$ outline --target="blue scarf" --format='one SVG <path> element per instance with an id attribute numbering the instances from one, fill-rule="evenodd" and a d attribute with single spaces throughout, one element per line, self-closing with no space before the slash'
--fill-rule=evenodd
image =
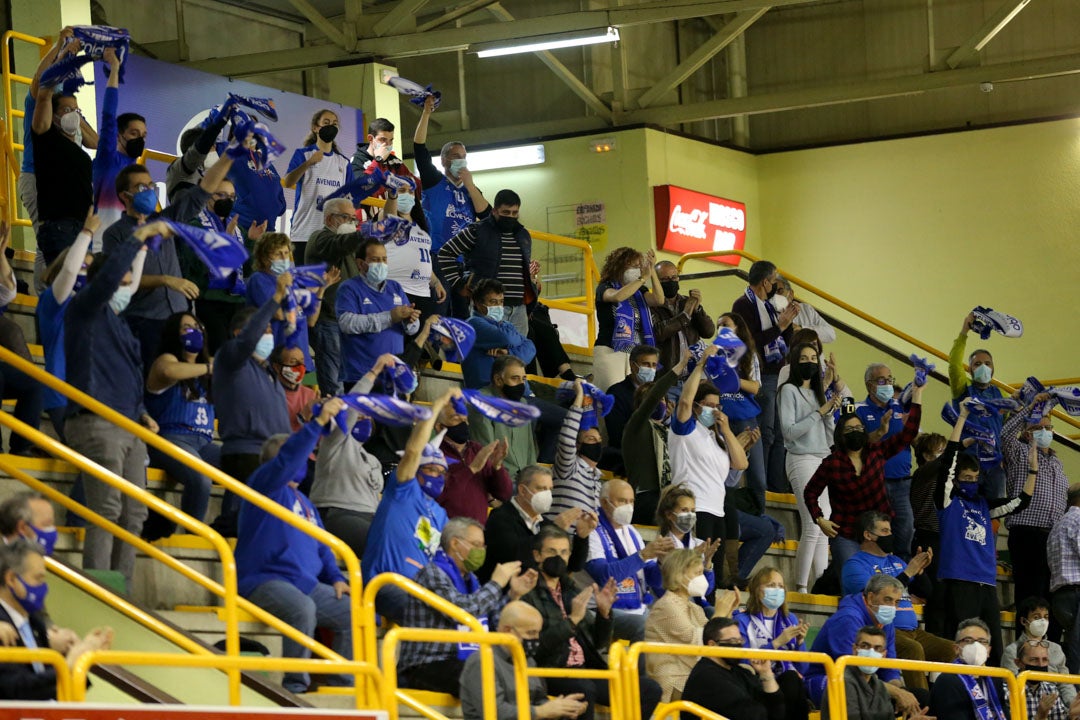
<path id="1" fill-rule="evenodd" d="M 645 596 L 637 572 L 629 577 L 620 579 L 616 577 L 616 597 L 613 607 L 620 609 L 633 610 L 649 603 L 652 598 Z M 598 513 L 599 519 L 599 525 L 597 531 L 605 553 L 605 557 L 609 560 L 626 558 L 630 554 L 623 546 L 615 528 L 602 510 Z M 632 552 L 637 552 L 641 548 L 632 548 Z"/>
<path id="2" fill-rule="evenodd" d="M 462 393 L 464 400 L 486 418 L 495 422 L 513 427 L 518 427 L 529 423 L 539 418 L 541 413 L 540 409 L 531 405 L 484 394 L 476 390 L 464 389 Z M 459 403 L 455 402 L 455 408 L 460 407 Z"/>
<path id="3" fill-rule="evenodd" d="M 772 649 L 771 643 L 789 627 L 794 625 L 789 618 L 778 610 L 774 618 L 772 637 L 769 637 L 768 630 L 763 614 L 746 614 L 749 619 L 747 637 L 753 634 L 754 638 L 764 641 L 767 646 L 765 649 Z M 786 661 L 773 661 L 774 671 L 778 673 L 797 669 L 793 663 Z M 798 650 L 798 640 L 794 638 L 783 648 L 794 651 Z M 782 669 L 777 672 L 775 669 L 778 664 Z"/>
<path id="4" fill-rule="evenodd" d="M 964 685 L 971 700 L 975 711 L 976 720 L 1004 720 L 1005 716 L 998 698 L 996 689 L 989 677 L 985 678 L 985 684 L 979 684 L 979 677 L 960 674 L 959 678 Z M 965 664 L 959 659 L 953 662 L 957 664 Z"/>
<path id="5" fill-rule="evenodd" d="M 441 549 L 436 551 L 432 561 L 434 564 L 446 573 L 451 580 L 458 592 L 464 594 L 472 594 L 478 592 L 480 587 L 479 582 L 474 573 L 467 573 L 464 577 L 457 566 L 447 554 Z"/>
<path id="6" fill-rule="evenodd" d="M 640 290 L 618 304 L 615 309 L 615 325 L 612 340 L 612 348 L 618 352 L 629 352 L 637 344 L 634 339 L 634 307 L 636 303 L 641 325 L 641 344 L 654 346 L 656 344 L 652 326 L 650 312 L 644 300 L 644 293 Z M 617 290 L 622 287 L 621 283 L 612 283 L 612 288 Z"/>

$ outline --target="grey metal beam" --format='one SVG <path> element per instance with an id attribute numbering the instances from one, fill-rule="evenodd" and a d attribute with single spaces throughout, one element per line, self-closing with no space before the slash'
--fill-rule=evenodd
<path id="1" fill-rule="evenodd" d="M 354 50 L 359 39 L 359 30 L 363 12 L 363 0 L 345 0 L 344 8 L 345 12 L 341 25 L 345 43 L 345 49 L 349 51 Z"/>
<path id="2" fill-rule="evenodd" d="M 975 56 L 1029 4 L 1031 0 L 1008 0 L 998 8 L 976 32 L 946 59 L 946 65 L 950 68 L 956 68 Z"/>
<path id="3" fill-rule="evenodd" d="M 473 1 L 458 7 L 442 15 L 417 26 L 416 32 L 425 32 L 442 26 L 493 4 L 499 0 L 473 0 Z"/>
<path id="4" fill-rule="evenodd" d="M 480 129 L 446 131 L 429 134 L 427 144 L 431 147 L 436 148 L 451 140 L 459 141 L 468 146 L 485 144 L 489 145 L 546 138 L 566 134 L 611 130 L 610 125 L 599 117 L 591 116 L 519 125 Z"/>
<path id="5" fill-rule="evenodd" d="M 376 36 L 384 36 L 397 29 L 424 6 L 429 0 L 398 0 L 397 4 L 381 19 L 376 23 L 373 29 Z"/>
<path id="6" fill-rule="evenodd" d="M 683 105 L 675 105 L 637 110 L 615 114 L 616 125 L 647 123 L 670 126 L 683 123 L 748 114 L 761 114 L 916 94 L 939 89 L 976 84 L 987 81 L 1017 81 L 1080 73 L 1080 54 L 1067 55 L 882 79 L 842 83 L 790 91 Z"/>
<path id="7" fill-rule="evenodd" d="M 740 12 L 718 32 L 710 38 L 638 98 L 637 105 L 642 108 L 648 107 L 686 80 L 707 62 L 726 47 L 768 11 L 768 7 Z"/>
<path id="8" fill-rule="evenodd" d="M 346 47 L 346 40 L 342 31 L 328 20 L 307 0 L 289 0 L 290 4 L 294 7 L 306 18 L 329 38 L 334 44 L 343 49 Z"/>

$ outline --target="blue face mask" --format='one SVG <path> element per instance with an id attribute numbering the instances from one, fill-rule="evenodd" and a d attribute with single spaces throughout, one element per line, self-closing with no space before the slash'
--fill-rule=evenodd
<path id="1" fill-rule="evenodd" d="M 762 603 L 765 607 L 771 610 L 777 610 L 784 604 L 786 597 L 786 591 L 782 588 L 765 588 Z"/>
<path id="2" fill-rule="evenodd" d="M 274 336 L 271 334 L 264 334 L 257 343 L 253 353 L 256 358 L 261 361 L 266 360 L 272 352 L 274 348 Z"/>
<path id="3" fill-rule="evenodd" d="M 371 418 L 367 417 L 360 417 L 351 429 L 351 434 L 354 440 L 362 444 L 369 440 L 373 432 L 373 422 Z"/>
<path id="4" fill-rule="evenodd" d="M 78 292 L 86 283 L 87 279 L 87 275 L 85 269 L 77 275 L 77 277 L 73 289 L 74 292 Z"/>
<path id="5" fill-rule="evenodd" d="M 44 583 L 37 585 L 31 584 L 20 576 L 16 576 L 23 585 L 26 591 L 26 596 L 23 598 L 16 598 L 29 615 L 40 611 L 44 606 L 45 599 L 48 592 L 48 586 Z"/>
<path id="6" fill-rule="evenodd" d="M 878 401 L 882 403 L 887 403 L 893 399 L 894 395 L 894 386 L 890 384 L 888 385 L 877 385 L 875 391 L 875 396 Z"/>
<path id="7" fill-rule="evenodd" d="M 698 420 L 705 428 L 712 428 L 715 422 L 715 409 L 710 406 L 702 406 L 701 409 Z"/>
<path id="8" fill-rule="evenodd" d="M 981 384 L 987 384 L 991 381 L 992 375 L 992 369 L 986 364 L 976 367 L 972 373 L 972 376 L 975 382 Z"/>
<path id="9" fill-rule="evenodd" d="M 1042 429 L 1032 431 L 1032 436 L 1036 443 L 1037 447 L 1042 448 L 1048 448 L 1051 446 L 1053 439 L 1053 434 L 1052 430 Z"/>
<path id="10" fill-rule="evenodd" d="M 653 382 L 656 375 L 656 368 L 652 367 L 639 367 L 636 374 L 637 380 L 641 383 Z"/>
<path id="11" fill-rule="evenodd" d="M 415 204 L 415 196 L 410 194 L 400 194 L 397 198 L 397 205 L 399 213 L 407 215 L 410 214 Z"/>
<path id="12" fill-rule="evenodd" d="M 861 648 L 856 650 L 856 656 L 877 659 L 882 657 L 882 654 L 872 649 L 867 648 L 862 650 Z M 876 673 L 879 668 L 876 666 L 864 666 L 860 665 L 859 670 L 865 674 L 870 675 Z"/>
<path id="13" fill-rule="evenodd" d="M 445 485 L 445 474 L 437 475 L 432 475 L 422 472 L 418 473 L 418 479 L 422 481 L 422 488 L 423 492 L 436 501 L 441 494 Z"/>
<path id="14" fill-rule="evenodd" d="M 882 605 L 874 612 L 874 616 L 878 623 L 882 625 L 888 625 L 893 623 L 896 615 L 896 607 L 889 605 Z"/>
<path id="15" fill-rule="evenodd" d="M 956 484 L 957 490 L 961 497 L 970 500 L 974 499 L 978 493 L 978 482 L 963 482 Z"/>
<path id="16" fill-rule="evenodd" d="M 460 170 L 467 167 L 466 160 L 464 159 L 452 159 L 450 165 L 450 174 L 457 178 Z"/>
<path id="17" fill-rule="evenodd" d="M 132 197 L 132 207 L 136 213 L 144 215 L 150 215 L 156 212 L 158 202 L 157 191 L 149 188 L 135 193 Z"/>
<path id="18" fill-rule="evenodd" d="M 504 306 L 501 305 L 497 306 L 488 306 L 487 309 L 486 316 L 494 322 L 499 322 L 503 321 L 505 314 L 505 310 Z"/>
<path id="19" fill-rule="evenodd" d="M 43 529 L 31 526 L 36 534 L 37 542 L 46 556 L 51 556 L 58 538 L 58 532 L 57 528 L 53 527 L 49 529 Z"/>
<path id="20" fill-rule="evenodd" d="M 182 331 L 181 339 L 182 346 L 185 352 L 197 354 L 204 348 L 204 337 L 202 332 L 197 328 L 188 328 Z"/>
<path id="21" fill-rule="evenodd" d="M 278 259 L 276 260 L 272 260 L 270 264 L 270 272 L 276 276 L 281 274 L 290 270 L 292 265 L 288 259 Z"/>
<path id="22" fill-rule="evenodd" d="M 109 301 L 109 306 L 115 313 L 119 315 L 127 308 L 130 303 L 134 293 L 130 286 L 119 286 Z"/>
<path id="23" fill-rule="evenodd" d="M 369 264 L 366 273 L 366 278 L 368 282 L 374 285 L 379 285 L 387 279 L 388 273 L 388 265 L 384 262 L 374 262 Z"/>

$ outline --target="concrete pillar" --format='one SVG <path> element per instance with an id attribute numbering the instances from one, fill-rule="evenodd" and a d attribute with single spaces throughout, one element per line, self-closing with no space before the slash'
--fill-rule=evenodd
<path id="1" fill-rule="evenodd" d="M 363 123 L 358 118 L 357 143 L 364 143 L 366 139 L 366 124 L 378 117 L 387 118 L 396 127 L 395 138 L 396 154 L 400 157 L 407 138 L 402 137 L 403 130 L 400 117 L 400 107 L 401 97 L 397 90 L 385 83 L 383 73 L 388 73 L 387 77 L 397 76 L 397 68 L 377 63 L 364 63 L 339 67 L 329 67 L 328 74 L 329 100 L 349 106 L 362 108 L 363 114 Z"/>

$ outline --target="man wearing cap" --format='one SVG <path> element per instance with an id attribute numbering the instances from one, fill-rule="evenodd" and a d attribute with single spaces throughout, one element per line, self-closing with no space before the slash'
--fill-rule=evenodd
<path id="1" fill-rule="evenodd" d="M 452 399 L 461 397 L 461 391 L 453 387 L 431 405 L 431 417 L 416 424 L 407 442 L 400 462 L 387 479 L 383 494 L 371 526 L 362 562 L 364 582 L 368 583 L 381 572 L 393 572 L 411 579 L 429 562 L 439 546 L 440 535 L 448 520 L 446 512 L 437 502 L 446 481 L 447 462 L 443 453 L 429 441 L 436 420 Z M 376 608 L 379 614 L 399 624 L 403 623 L 407 594 L 387 585 L 376 596 Z"/>
<path id="2" fill-rule="evenodd" d="M 533 342 L 520 333 L 514 325 L 504 319 L 504 286 L 498 279 L 486 278 L 478 281 L 472 291 L 472 313 L 468 320 L 469 325 L 476 331 L 476 341 L 462 368 L 466 388 L 480 388 L 488 383 L 495 358 L 506 355 L 514 355 L 527 365 L 536 355 L 536 348 Z"/>

